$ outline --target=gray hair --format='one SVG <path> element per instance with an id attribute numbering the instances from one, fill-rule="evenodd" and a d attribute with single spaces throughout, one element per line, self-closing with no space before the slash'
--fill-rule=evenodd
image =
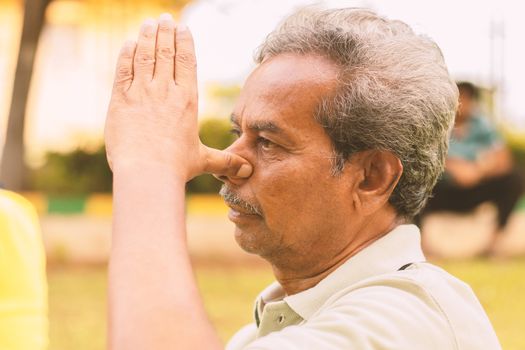
<path id="1" fill-rule="evenodd" d="M 339 9 L 323 10 L 308 8 L 291 15 L 267 37 L 256 53 L 255 62 L 262 63 L 265 59 L 284 53 L 312 54 L 326 57 L 339 67 L 337 87 L 334 93 L 322 99 L 315 116 L 332 140 L 335 156 L 333 169 L 335 174 L 342 171 L 345 163 L 355 152 L 377 149 L 391 152 L 399 158 L 404 169 L 400 179 L 389 200 L 399 215 L 409 219 L 416 215 L 423 207 L 443 169 L 448 146 L 448 139 L 457 107 L 458 94 L 456 85 L 449 75 L 440 49 L 430 38 L 416 34 L 406 23 L 381 17 L 367 9 Z"/>

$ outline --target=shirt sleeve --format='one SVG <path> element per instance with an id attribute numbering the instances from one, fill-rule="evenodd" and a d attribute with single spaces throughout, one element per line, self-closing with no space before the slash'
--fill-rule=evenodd
<path id="1" fill-rule="evenodd" d="M 455 349 L 453 333 L 446 318 L 432 299 L 423 289 L 410 283 L 401 281 L 390 285 L 374 286 L 359 289 L 343 296 L 301 325 L 291 326 L 258 339 L 244 347 L 245 350 L 262 350 L 279 349 L 283 350 L 326 349 L 357 349 L 361 350 L 382 349 Z"/>
<path id="2" fill-rule="evenodd" d="M 497 129 L 487 118 L 483 117 L 475 116 L 469 122 L 467 134 L 459 138 L 452 135 L 450 141 L 448 155 L 449 158 L 457 158 L 474 161 L 479 157 L 479 155 L 488 150 L 503 146 L 504 145 L 504 141 Z"/>

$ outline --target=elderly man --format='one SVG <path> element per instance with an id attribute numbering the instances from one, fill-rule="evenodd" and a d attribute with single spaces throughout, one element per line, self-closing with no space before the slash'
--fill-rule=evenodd
<path id="1" fill-rule="evenodd" d="M 232 115 L 233 128 L 239 137 L 226 151 L 211 150 L 199 143 L 197 129 L 197 92 L 193 44 L 189 30 L 166 15 L 143 24 L 138 41 L 125 44 L 121 52 L 106 127 L 108 158 L 114 173 L 114 227 L 110 271 L 110 346 L 115 349 L 218 349 L 222 346 L 206 315 L 196 287 L 186 245 L 184 209 L 184 183 L 202 172 L 212 172 L 226 183 L 221 192 L 230 208 L 229 219 L 236 224 L 235 239 L 244 250 L 261 256 L 272 265 L 277 282 L 261 293 L 256 303 L 255 323 L 241 330 L 229 343 L 228 349 L 500 349 L 498 341 L 488 319 L 470 288 L 440 269 L 426 262 L 421 250 L 418 228 L 407 223 L 421 208 L 443 168 L 448 136 L 457 104 L 457 89 L 449 76 L 439 49 L 430 39 L 416 35 L 409 27 L 398 21 L 390 21 L 366 10 L 345 9 L 337 10 L 305 10 L 291 16 L 265 40 L 257 55 L 258 66 L 247 80 Z"/>

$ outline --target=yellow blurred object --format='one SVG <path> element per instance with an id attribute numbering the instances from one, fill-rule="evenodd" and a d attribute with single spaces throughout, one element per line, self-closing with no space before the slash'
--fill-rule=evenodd
<path id="1" fill-rule="evenodd" d="M 189 196 L 186 203 L 187 212 L 193 214 L 199 214 L 213 216 L 225 216 L 228 212 L 228 208 L 225 204 L 223 200 L 219 195 L 215 194 L 212 195 L 208 194 L 198 194 Z"/>
<path id="2" fill-rule="evenodd" d="M 47 197 L 43 194 L 39 192 L 24 192 L 22 194 L 25 199 L 29 201 L 36 211 L 38 215 L 42 215 L 47 213 L 48 207 L 48 202 Z"/>
<path id="3" fill-rule="evenodd" d="M 20 195 L 0 189 L 0 349 L 11 350 L 35 350 L 46 349 L 48 344 L 47 293 L 47 286 L 45 264 L 45 256 L 37 214 L 31 203 Z"/>
<path id="4" fill-rule="evenodd" d="M 93 194 L 88 197 L 86 201 L 85 214 L 89 215 L 106 217 L 110 217 L 112 214 L 112 196 L 109 194 Z"/>

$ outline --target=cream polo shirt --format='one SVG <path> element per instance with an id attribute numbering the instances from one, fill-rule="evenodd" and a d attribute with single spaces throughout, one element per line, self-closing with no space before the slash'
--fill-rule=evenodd
<path id="1" fill-rule="evenodd" d="M 334 349 L 351 349 L 366 350 L 370 349 L 437 350 L 455 349 L 460 350 L 476 350 L 501 349 L 494 331 L 484 311 L 469 286 L 441 269 L 426 262 L 420 246 L 420 233 L 415 225 L 401 225 L 354 256 L 314 287 L 294 295 L 286 296 L 281 286 L 277 283 L 272 284 L 261 293 L 256 302 L 255 315 L 256 323 L 242 328 L 229 342 L 226 350 L 257 350 L 276 349 L 280 350 L 305 349 L 327 350 Z"/>

